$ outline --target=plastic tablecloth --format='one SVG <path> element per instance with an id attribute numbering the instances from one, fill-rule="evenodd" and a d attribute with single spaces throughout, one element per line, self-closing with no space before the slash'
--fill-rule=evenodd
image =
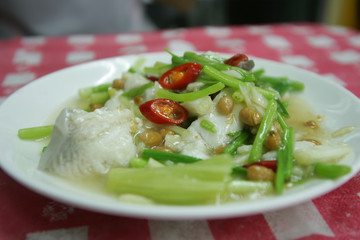
<path id="1" fill-rule="evenodd" d="M 242 52 L 248 55 L 282 62 L 315 72 L 343 86 L 359 97 L 360 93 L 360 32 L 343 27 L 304 23 L 298 24 L 256 25 L 236 26 L 212 26 L 193 28 L 170 29 L 151 32 L 118 33 L 102 35 L 77 35 L 53 37 L 18 37 L 0 41 L 0 104 L 11 94 L 28 83 L 44 75 L 63 68 L 92 60 L 123 55 L 163 51 L 165 47 L 173 51 L 212 51 L 234 53 Z M 38 194 L 24 187 L 0 170 L 0 239 L 132 239 L 151 239 L 155 240 L 166 239 L 213 239 L 217 240 L 232 239 L 360 239 L 360 177 L 359 173 L 341 187 L 323 196 L 289 208 L 249 216 L 226 219 L 183 220 L 178 221 L 143 219 L 107 215 L 85 210 L 61 203 Z"/>

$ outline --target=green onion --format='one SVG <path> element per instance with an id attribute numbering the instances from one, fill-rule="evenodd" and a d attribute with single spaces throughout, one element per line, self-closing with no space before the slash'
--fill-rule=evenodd
<path id="1" fill-rule="evenodd" d="M 190 61 L 185 59 L 182 57 L 176 55 L 170 51 L 166 48 L 165 47 L 165 51 L 169 53 L 172 57 L 171 60 L 173 65 L 175 65 L 175 66 L 190 62 Z"/>
<path id="2" fill-rule="evenodd" d="M 156 93 L 157 97 L 170 99 L 174 101 L 181 102 L 186 102 L 193 101 L 212 94 L 217 92 L 224 88 L 226 86 L 222 83 L 217 83 L 208 87 L 195 92 L 183 93 L 176 93 L 168 91 L 162 88 L 159 89 Z"/>
<path id="3" fill-rule="evenodd" d="M 129 68 L 128 72 L 135 73 L 137 73 L 142 74 L 141 69 L 141 68 L 145 62 L 147 60 L 143 57 L 141 57 L 137 59 L 133 65 Z"/>
<path id="4" fill-rule="evenodd" d="M 236 137 L 241 134 L 241 132 L 243 131 L 239 130 L 238 131 L 227 133 L 227 136 L 232 137 Z"/>
<path id="5" fill-rule="evenodd" d="M 265 96 L 266 98 L 271 99 L 276 97 L 276 93 L 272 91 L 265 89 L 257 87 L 252 86 L 228 75 L 206 64 L 203 68 L 203 72 L 208 75 L 212 77 L 218 81 L 223 83 L 226 85 L 235 89 L 239 89 L 239 86 L 248 86 L 256 88 L 259 92 Z"/>
<path id="6" fill-rule="evenodd" d="M 92 92 L 95 93 L 108 91 L 108 88 L 111 87 L 112 84 L 106 83 L 108 84 L 103 84 L 96 86 L 92 87 Z"/>
<path id="7" fill-rule="evenodd" d="M 293 169 L 293 159 L 294 141 L 294 129 L 295 128 L 291 127 L 287 129 L 284 134 L 284 139 L 286 151 L 286 162 L 285 166 L 284 173 L 285 180 L 289 178 L 291 176 Z"/>
<path id="8" fill-rule="evenodd" d="M 130 159 L 130 167 L 133 168 L 141 168 L 145 167 L 148 163 L 148 161 L 144 159 L 140 158 L 134 158 Z"/>
<path id="9" fill-rule="evenodd" d="M 219 62 L 219 59 L 215 61 L 215 57 L 210 57 L 206 55 L 200 55 L 193 52 L 185 52 L 183 56 L 183 57 L 178 56 L 172 53 L 167 49 L 165 49 L 172 57 L 172 62 L 175 66 L 190 62 L 195 62 L 201 64 L 203 68 L 207 65 L 208 65 L 218 70 L 219 71 L 223 71 L 232 70 L 237 72 L 240 73 L 243 78 L 241 79 L 242 81 L 251 82 L 255 81 L 255 76 L 247 71 L 241 68 L 225 64 L 221 62 Z"/>
<path id="10" fill-rule="evenodd" d="M 205 119 L 203 119 L 202 121 L 201 119 L 200 126 L 208 131 L 213 132 L 211 133 L 216 133 L 216 129 L 214 124 L 211 122 Z"/>
<path id="11" fill-rule="evenodd" d="M 191 163 L 199 161 L 203 160 L 202 159 L 193 157 L 191 156 L 175 153 L 159 151 L 150 149 L 146 149 L 143 151 L 142 158 L 147 159 L 152 158 L 161 162 L 164 162 L 169 160 L 176 163 Z"/>
<path id="12" fill-rule="evenodd" d="M 187 51 L 186 53 L 185 51 L 183 57 L 188 60 L 192 62 L 194 62 L 204 65 L 202 64 L 215 63 L 217 62 L 213 60 L 206 57 L 205 56 L 196 54 L 197 53 Z"/>
<path id="13" fill-rule="evenodd" d="M 148 82 L 150 83 L 147 83 L 141 86 L 137 87 L 134 88 L 128 91 L 123 93 L 122 96 L 130 98 L 132 98 L 136 96 L 141 95 L 145 90 L 154 86 L 154 83 L 152 82 Z"/>
<path id="14" fill-rule="evenodd" d="M 251 150 L 249 156 L 248 161 L 251 163 L 255 162 L 259 160 L 262 152 L 263 144 L 267 136 L 277 112 L 277 105 L 276 101 L 273 99 L 268 102 L 268 105 L 261 123 L 258 130 Z"/>
<path id="15" fill-rule="evenodd" d="M 286 157 L 286 150 L 284 146 L 282 146 L 278 149 L 277 154 L 277 169 L 275 177 L 275 187 L 277 194 L 282 194 L 285 180 L 285 176 L 284 171 L 285 173 Z"/>
<path id="16" fill-rule="evenodd" d="M 200 74 L 196 79 L 195 81 L 198 82 L 202 82 L 202 83 L 210 85 L 213 84 L 217 83 L 219 81 L 217 81 L 213 78 L 205 74 L 201 73 Z"/>
<path id="17" fill-rule="evenodd" d="M 291 126 L 290 128 L 285 128 L 284 131 L 284 135 L 282 140 L 282 144 L 278 150 L 277 153 L 278 157 L 277 164 L 277 170 L 275 178 L 275 188 L 278 194 L 281 194 L 283 191 L 283 186 L 285 181 L 291 176 L 293 168 L 293 159 L 294 137 L 294 130 Z"/>
<path id="18" fill-rule="evenodd" d="M 283 104 L 280 99 L 276 99 L 276 101 L 278 105 L 278 109 L 277 109 L 280 114 L 286 118 L 289 118 L 290 116 L 287 110 Z"/>
<path id="19" fill-rule="evenodd" d="M 108 91 L 109 87 L 111 87 L 112 84 L 108 83 L 104 83 L 106 84 L 103 84 L 91 87 L 80 88 L 78 91 L 79 96 L 84 99 L 85 99 L 91 96 L 91 94 L 96 93 L 100 93 Z"/>
<path id="20" fill-rule="evenodd" d="M 265 70 L 264 69 L 259 69 L 257 70 L 252 72 L 256 79 L 257 80 L 259 80 L 257 79 L 261 77 L 261 74 L 262 76 L 265 72 Z"/>
<path id="21" fill-rule="evenodd" d="M 284 77 L 276 77 L 262 76 L 258 76 L 256 80 L 256 84 L 268 87 L 272 87 L 274 89 L 278 91 L 281 96 L 287 91 L 302 91 L 304 88 L 304 84 L 300 82 L 289 80 L 288 78 Z"/>
<path id="22" fill-rule="evenodd" d="M 244 84 L 245 86 L 245 83 L 243 83 L 237 79 L 230 76 L 216 69 L 211 66 L 207 65 L 205 65 L 202 71 L 206 74 L 230 87 L 237 89 L 239 88 L 239 85 Z"/>
<path id="23" fill-rule="evenodd" d="M 240 103 L 244 101 L 244 99 L 245 99 L 243 95 L 240 91 L 237 90 L 233 92 L 232 97 L 236 103 Z"/>
<path id="24" fill-rule="evenodd" d="M 34 127 L 19 129 L 18 132 L 18 136 L 20 139 L 27 140 L 34 140 L 39 139 L 50 136 L 52 132 L 54 126 L 52 125 L 49 125 L 45 126 Z"/>
<path id="25" fill-rule="evenodd" d="M 278 111 L 277 118 L 278 123 L 279 121 L 280 126 L 282 129 L 282 130 L 286 131 L 284 130 L 288 128 L 288 127 L 285 121 L 280 113 Z"/>
<path id="26" fill-rule="evenodd" d="M 235 155 L 238 147 L 239 147 L 244 144 L 244 143 L 250 136 L 249 132 L 245 131 L 242 131 L 238 137 L 237 137 L 232 141 L 230 143 L 224 150 L 223 153 L 232 154 L 230 155 Z"/>
<path id="27" fill-rule="evenodd" d="M 351 167 L 344 165 L 329 164 L 325 163 L 320 163 L 320 162 L 315 164 L 314 173 L 319 177 L 324 178 L 335 179 L 343 176 L 351 172 Z"/>
<path id="28" fill-rule="evenodd" d="M 237 167 L 233 167 L 232 170 L 232 174 L 241 175 L 246 175 L 248 169 L 241 166 L 235 166 Z"/>
<path id="29" fill-rule="evenodd" d="M 240 73 L 243 78 L 240 80 L 250 82 L 255 81 L 255 77 L 250 73 L 247 71 L 243 69 L 238 67 L 225 64 L 221 62 L 215 61 L 205 55 L 200 55 L 193 52 L 185 52 L 183 56 L 184 60 L 190 62 L 195 62 L 200 64 L 204 67 L 205 65 L 209 65 L 216 69 L 220 71 L 223 71 L 232 70 L 237 72 Z"/>
<path id="30" fill-rule="evenodd" d="M 155 64 L 151 67 L 144 67 L 144 73 L 147 75 L 161 76 L 164 73 L 169 70 L 173 67 L 172 64 L 168 64 L 160 62 L 155 62 Z"/>

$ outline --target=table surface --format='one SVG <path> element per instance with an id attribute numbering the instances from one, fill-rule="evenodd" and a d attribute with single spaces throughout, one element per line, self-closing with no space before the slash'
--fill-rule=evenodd
<path id="1" fill-rule="evenodd" d="M 253 56 L 279 61 L 315 72 L 343 86 L 359 97 L 360 93 L 360 32 L 342 27 L 302 23 L 304 24 L 290 24 L 239 26 L 213 26 L 184 29 L 171 29 L 152 32 L 97 35 L 77 35 L 58 37 L 22 37 L 0 41 L 0 104 L 11 94 L 28 83 L 44 75 L 63 68 L 88 61 L 122 55 L 162 51 L 166 47 L 173 51 L 183 51 L 187 50 L 224 52 L 235 53 L 241 52 Z M 323 196 L 290 208 L 256 215 L 228 219 L 176 221 L 153 220 L 111 216 L 84 210 L 60 203 L 32 192 L 13 180 L 0 169 L 0 239 L 81 239 L 200 239 L 356 239 L 360 239 L 360 177 L 359 173 L 343 186 Z"/>

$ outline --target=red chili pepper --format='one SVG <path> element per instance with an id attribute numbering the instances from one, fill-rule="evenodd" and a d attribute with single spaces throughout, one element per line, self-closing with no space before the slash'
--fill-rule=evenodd
<path id="1" fill-rule="evenodd" d="M 239 63 L 243 61 L 248 61 L 248 57 L 245 54 L 239 53 L 237 54 L 236 54 L 230 58 L 225 61 L 224 63 L 228 65 L 234 66 L 238 66 Z"/>
<path id="2" fill-rule="evenodd" d="M 268 160 L 270 161 L 265 161 L 255 162 L 250 164 L 246 164 L 242 166 L 245 168 L 247 168 L 254 165 L 258 165 L 261 166 L 266 167 L 274 171 L 275 173 L 277 169 L 277 160 Z"/>
<path id="3" fill-rule="evenodd" d="M 186 88 L 187 85 L 195 80 L 200 73 L 202 68 L 200 64 L 196 63 L 186 63 L 181 65 L 180 65 L 173 68 L 164 73 L 160 78 L 158 82 L 163 88 L 170 89 L 176 89 L 178 90 Z"/>
<path id="4" fill-rule="evenodd" d="M 158 77 L 151 75 L 146 75 L 146 78 L 153 82 L 158 81 Z"/>
<path id="5" fill-rule="evenodd" d="M 183 122 L 187 119 L 188 115 L 188 111 L 178 103 L 172 100 L 168 99 L 158 98 L 160 99 L 155 99 L 144 103 L 139 106 L 141 113 L 150 121 L 154 123 L 161 124 L 179 124 Z"/>

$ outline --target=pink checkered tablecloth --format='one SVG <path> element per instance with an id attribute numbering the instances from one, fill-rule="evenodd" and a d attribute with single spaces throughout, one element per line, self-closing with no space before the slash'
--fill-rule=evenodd
<path id="1" fill-rule="evenodd" d="M 175 29 L 141 33 L 126 33 L 102 35 L 76 35 L 60 37 L 30 37 L 16 38 L 0 41 L 0 104 L 9 95 L 26 84 L 44 75 L 63 68 L 87 61 L 121 55 L 163 51 L 164 47 L 174 51 L 179 50 L 213 51 L 235 53 L 242 52 L 253 56 L 275 60 L 300 67 L 317 73 L 344 86 L 360 98 L 360 32 L 341 27 L 306 24 L 282 24 L 272 25 L 217 27 L 207 27 L 183 29 Z M 159 220 L 137 219 L 105 215 L 72 207 L 41 196 L 20 185 L 0 169 L 0 239 L 101 239 L 216 239 L 355 239 L 360 239 L 360 177 L 359 173 L 343 186 L 321 197 L 287 209 L 244 217 L 215 220 L 165 221 Z"/>

